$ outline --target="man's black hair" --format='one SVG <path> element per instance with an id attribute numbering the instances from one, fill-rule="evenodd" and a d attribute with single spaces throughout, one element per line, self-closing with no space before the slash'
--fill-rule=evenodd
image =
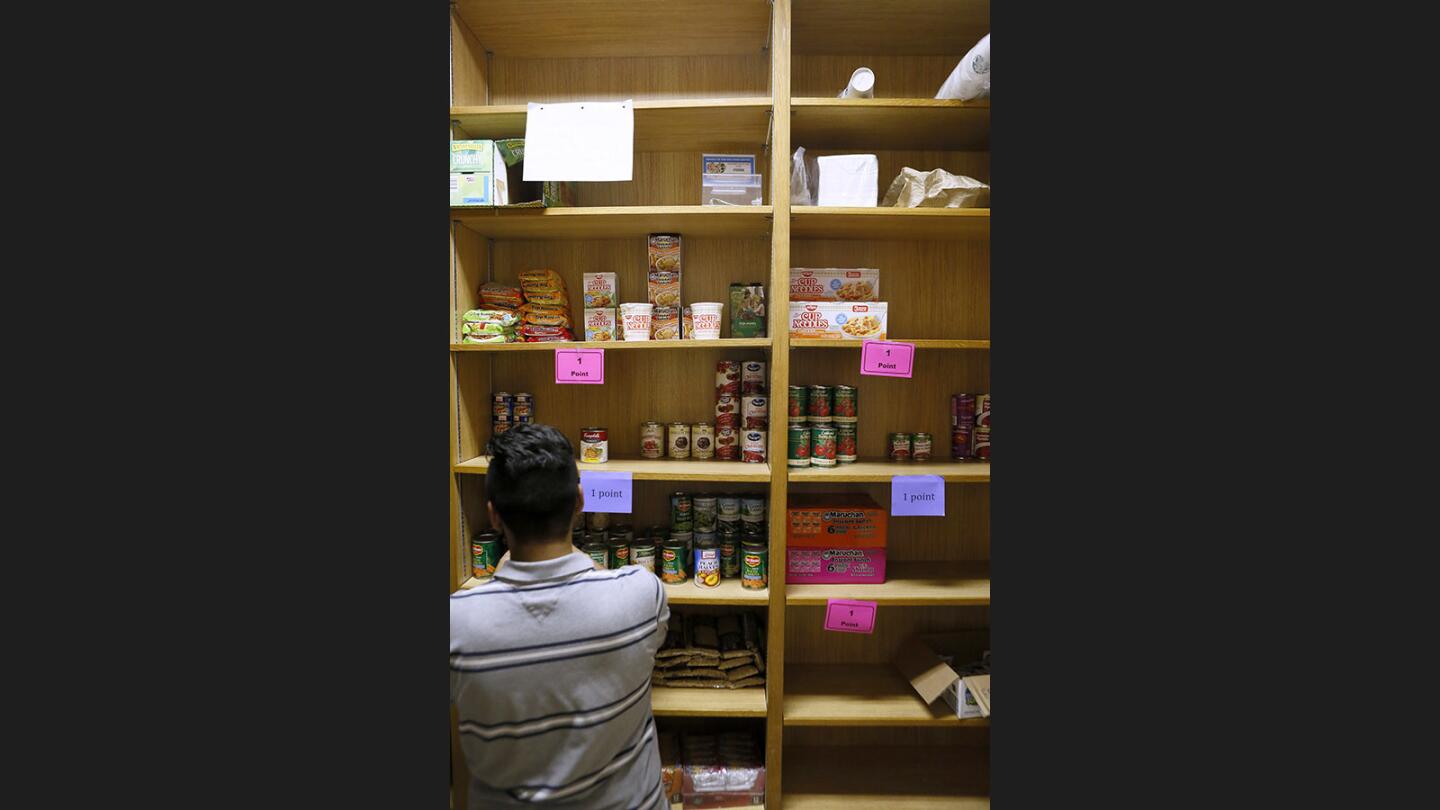
<path id="1" fill-rule="evenodd" d="M 578 474 L 571 444 L 563 433 L 550 425 L 523 423 L 491 438 L 488 444 L 490 459 L 486 480 L 486 495 L 517 541 L 525 542 L 557 538 L 568 535 L 572 525 L 577 494 Z"/>

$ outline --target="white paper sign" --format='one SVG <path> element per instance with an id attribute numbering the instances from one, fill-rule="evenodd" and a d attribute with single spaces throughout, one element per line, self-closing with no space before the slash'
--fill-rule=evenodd
<path id="1" fill-rule="evenodd" d="M 528 103 L 525 139 L 524 181 L 631 181 L 634 146 L 634 118 L 633 101 L 615 102 Z"/>

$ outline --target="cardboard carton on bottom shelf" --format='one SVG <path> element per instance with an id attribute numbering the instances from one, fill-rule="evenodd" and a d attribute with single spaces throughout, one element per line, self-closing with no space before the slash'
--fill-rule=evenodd
<path id="1" fill-rule="evenodd" d="M 942 697 L 960 719 L 990 716 L 990 677 L 988 673 L 962 676 L 957 670 L 981 659 L 988 645 L 987 632 L 977 631 L 965 633 L 929 634 L 911 637 L 900 649 L 895 662 L 897 668 L 928 705 Z"/>
<path id="2" fill-rule="evenodd" d="M 679 740 L 673 732 L 661 732 L 658 737 L 661 765 L 662 792 L 668 806 L 682 802 L 682 772 L 679 763 Z"/>

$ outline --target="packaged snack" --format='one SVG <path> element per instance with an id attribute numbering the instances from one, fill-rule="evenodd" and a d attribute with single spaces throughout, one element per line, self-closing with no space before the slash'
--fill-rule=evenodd
<path id="1" fill-rule="evenodd" d="M 651 340 L 673 340 L 680 339 L 680 309 L 674 306 L 666 307 L 656 305 L 653 309 L 651 320 Z"/>
<path id="2" fill-rule="evenodd" d="M 487 343 L 496 343 L 517 342 L 511 337 L 504 334 L 476 335 L 467 334 L 462 337 L 462 343 L 466 344 Z"/>
<path id="3" fill-rule="evenodd" d="M 825 339 L 869 339 L 882 340 L 886 338 L 887 320 L 887 302 L 856 303 L 838 302 L 791 302 L 789 306 L 789 333 L 792 338 Z"/>
<path id="4" fill-rule="evenodd" d="M 694 339 L 692 309 L 689 305 L 682 307 L 681 330 L 681 335 L 682 339 Z M 716 325 L 718 328 L 718 321 Z"/>
<path id="5" fill-rule="evenodd" d="M 731 337 L 736 338 L 762 337 L 766 336 L 766 320 L 765 289 L 762 282 L 731 284 L 729 288 Z"/>
<path id="6" fill-rule="evenodd" d="M 573 334 L 569 328 L 553 326 L 545 326 L 530 324 L 524 324 L 517 328 L 517 333 L 527 342 L 562 341 L 573 340 Z"/>
<path id="7" fill-rule="evenodd" d="M 612 308 L 618 305 L 616 273 L 605 273 L 585 273 L 582 276 L 584 301 L 584 308 Z"/>
<path id="8" fill-rule="evenodd" d="M 571 326 L 568 307 L 558 306 L 548 306 L 531 303 L 527 303 L 520 308 L 522 319 L 527 324 L 546 326 L 567 327 Z"/>
<path id="9" fill-rule="evenodd" d="M 462 316 L 462 321 L 468 323 L 495 322 L 505 326 L 513 326 L 519 323 L 519 319 L 513 311 L 486 309 L 477 309 L 465 312 Z"/>
<path id="10" fill-rule="evenodd" d="M 516 309 L 524 303 L 520 288 L 508 286 L 494 282 L 488 282 L 481 286 L 479 292 L 482 302 L 489 308 Z"/>
<path id="11" fill-rule="evenodd" d="M 879 301 L 879 270 L 872 268 L 822 268 L 818 269 L 802 268 L 790 268 L 790 301 Z"/>
<path id="12" fill-rule="evenodd" d="M 553 270 L 541 269 L 535 270 L 520 271 L 519 276 L 522 290 L 528 292 L 532 290 L 543 291 L 548 290 L 563 289 L 565 285 L 562 277 Z"/>
<path id="13" fill-rule="evenodd" d="M 611 341 L 616 339 L 616 323 L 615 308 L 588 308 L 584 310 L 585 340 L 590 341 Z"/>

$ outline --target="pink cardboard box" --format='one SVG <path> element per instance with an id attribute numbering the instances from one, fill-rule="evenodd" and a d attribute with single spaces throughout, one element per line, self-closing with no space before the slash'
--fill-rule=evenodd
<path id="1" fill-rule="evenodd" d="M 885 582 L 886 548 L 801 547 L 791 546 L 787 548 L 786 583 L 831 584 L 864 583 L 879 584 Z"/>

